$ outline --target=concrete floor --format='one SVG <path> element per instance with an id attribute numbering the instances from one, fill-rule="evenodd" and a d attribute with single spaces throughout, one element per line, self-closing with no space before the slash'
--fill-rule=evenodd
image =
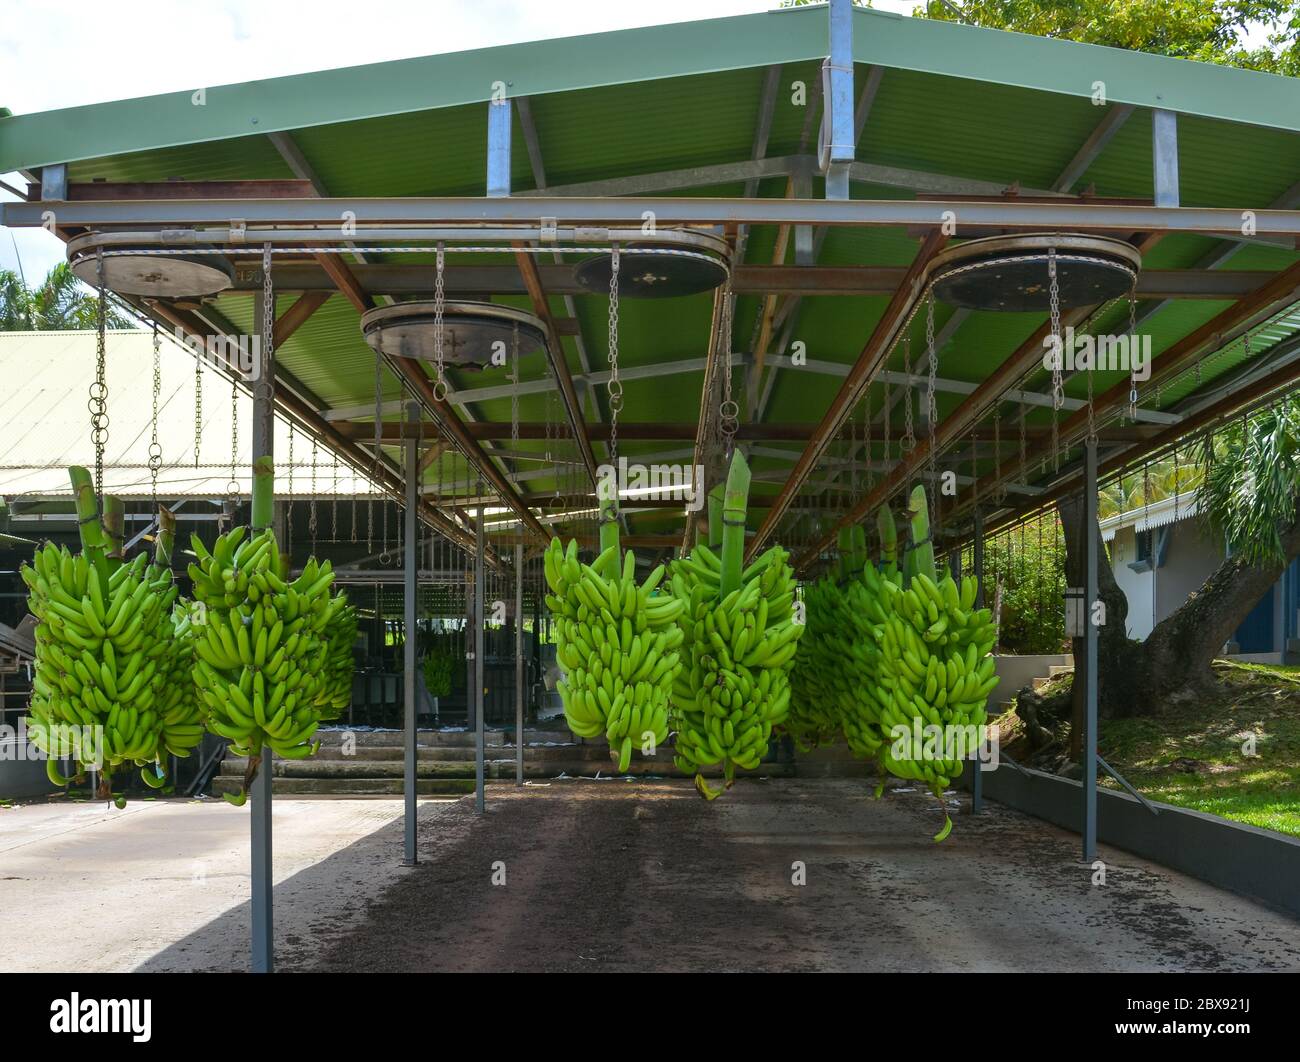
<path id="1" fill-rule="evenodd" d="M 1093 870 L 1078 863 L 1077 837 L 995 804 L 980 818 L 958 817 L 951 838 L 937 846 L 930 839 L 942 818 L 928 793 L 895 791 L 875 802 L 859 780 L 783 780 L 744 782 L 709 806 L 680 781 L 556 781 L 547 785 L 489 787 L 489 814 L 479 818 L 470 799 L 421 803 L 420 867 L 401 868 L 401 803 L 393 800 L 278 800 L 275 808 L 277 955 L 281 970 L 1078 970 L 1121 971 L 1300 970 L 1300 923 L 1266 907 L 1103 846 L 1107 884 L 1092 885 Z M 99 806 L 30 806 L 0 811 L 0 970 L 175 970 L 248 968 L 247 811 L 212 802 L 137 802 L 121 812 Z M 806 865 L 807 884 L 791 884 L 793 862 Z M 494 864 L 505 864 L 506 884 L 492 885 Z"/>

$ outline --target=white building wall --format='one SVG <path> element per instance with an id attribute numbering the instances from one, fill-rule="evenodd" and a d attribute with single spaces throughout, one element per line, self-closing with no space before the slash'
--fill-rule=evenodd
<path id="1" fill-rule="evenodd" d="M 1125 594 L 1128 604 L 1126 631 L 1129 637 L 1140 640 L 1145 638 L 1153 628 L 1153 582 L 1150 572 L 1135 572 L 1129 566 L 1136 558 L 1136 542 L 1134 529 L 1130 527 L 1118 528 L 1114 538 L 1109 544 L 1111 564 L 1118 586 Z"/>
<path id="2" fill-rule="evenodd" d="M 1155 573 L 1156 614 L 1159 620 L 1171 614 L 1184 604 L 1190 595 L 1200 589 L 1207 578 L 1221 565 L 1224 555 L 1222 548 L 1216 540 L 1208 536 L 1203 523 L 1196 519 L 1186 519 L 1168 527 L 1170 538 L 1164 566 Z M 1155 532 L 1158 539 L 1161 528 Z"/>

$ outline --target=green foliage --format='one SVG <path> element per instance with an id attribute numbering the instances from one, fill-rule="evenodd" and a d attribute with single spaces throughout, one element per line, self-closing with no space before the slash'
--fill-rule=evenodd
<path id="1" fill-rule="evenodd" d="M 984 560 L 986 605 L 993 607 L 997 590 L 1001 590 L 1001 611 L 999 627 L 999 647 L 1005 653 L 1031 655 L 1060 653 L 1066 644 L 1063 595 L 1066 585 L 1064 571 L 1065 547 L 1059 524 L 1053 516 L 1017 527 L 986 542 Z"/>
<path id="2" fill-rule="evenodd" d="M 1300 73 L 1300 0 L 967 0 L 963 3 L 929 0 L 914 10 L 914 16 L 974 25 L 1295 76 Z M 1264 43 L 1255 48 L 1244 42 L 1247 30 L 1265 28 Z"/>
<path id="3" fill-rule="evenodd" d="M 463 669 L 456 666 L 463 657 L 463 633 L 458 631 L 434 632 L 422 639 L 424 652 L 421 664 L 426 688 L 432 697 L 444 697 L 450 695 L 459 684 Z"/>
<path id="4" fill-rule="evenodd" d="M 37 288 L 27 288 L 13 271 L 0 270 L 0 331 L 40 331 L 92 329 L 97 327 L 98 296 L 77 278 L 67 263 L 61 263 L 52 269 Z M 114 329 L 131 327 L 134 323 L 110 304 L 107 309 L 106 327 Z"/>
<path id="5" fill-rule="evenodd" d="M 1243 421 L 1235 421 L 1214 435 L 1208 444 L 1202 444 L 1200 458 L 1205 478 L 1199 494 L 1201 514 L 1213 530 L 1222 535 L 1231 554 L 1243 556 L 1247 562 L 1260 567 L 1286 563 L 1281 534 L 1296 523 L 1300 488 L 1300 403 L 1293 397 L 1289 397 Z"/>

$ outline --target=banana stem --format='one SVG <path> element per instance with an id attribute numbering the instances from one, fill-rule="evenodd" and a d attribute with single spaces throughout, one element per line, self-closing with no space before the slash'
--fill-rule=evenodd
<path id="1" fill-rule="evenodd" d="M 847 580 L 852 573 L 851 542 L 850 528 L 845 527 L 840 529 L 837 536 L 838 562 L 838 577 L 840 582 Z"/>
<path id="2" fill-rule="evenodd" d="M 176 520 L 175 515 L 165 506 L 159 506 L 159 530 L 155 545 L 155 559 L 158 567 L 170 569 L 175 538 Z"/>
<path id="3" fill-rule="evenodd" d="M 888 505 L 884 505 L 877 511 L 877 527 L 881 542 L 881 568 L 886 574 L 893 575 L 897 570 L 897 528 L 892 510 Z"/>
<path id="4" fill-rule="evenodd" d="M 103 528 L 109 544 L 107 555 L 109 571 L 115 570 L 124 560 L 125 526 L 125 504 L 119 497 L 105 495 L 103 499 Z"/>
<path id="5" fill-rule="evenodd" d="M 930 530 L 925 488 L 920 484 L 913 489 L 909 498 L 908 511 L 910 519 L 912 540 L 911 547 L 913 571 L 925 575 L 933 581 L 936 575 L 933 544 L 930 538 Z"/>
<path id="6" fill-rule="evenodd" d="M 708 545 L 715 550 L 721 546 L 723 533 L 724 484 L 719 483 L 708 493 Z"/>
<path id="7" fill-rule="evenodd" d="M 68 471 L 75 498 L 82 552 L 99 576 L 102 588 L 106 591 L 108 583 L 108 570 L 105 556 L 107 543 L 99 513 L 99 506 L 90 472 L 82 466 L 71 466 Z"/>
<path id="8" fill-rule="evenodd" d="M 720 583 L 719 598 L 724 599 L 733 591 L 740 587 L 744 556 L 748 493 L 751 476 L 746 460 L 740 450 L 733 451 L 725 488 L 723 507 Z"/>
<path id="9" fill-rule="evenodd" d="M 600 552 L 603 553 L 611 547 L 615 547 L 614 565 L 621 565 L 621 551 L 618 551 L 620 536 L 617 484 L 614 476 L 601 476 L 597 483 L 600 528 L 599 533 Z"/>
<path id="10" fill-rule="evenodd" d="M 261 530 L 270 527 L 274 518 L 274 462 L 272 456 L 264 455 L 254 460 L 252 468 L 252 499 L 250 521 L 253 530 Z"/>

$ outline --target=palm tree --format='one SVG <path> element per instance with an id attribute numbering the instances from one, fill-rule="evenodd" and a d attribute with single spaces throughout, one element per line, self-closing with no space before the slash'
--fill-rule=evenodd
<path id="1" fill-rule="evenodd" d="M 6 270 L 0 271 L 0 331 L 33 331 L 94 329 L 98 320 L 98 298 L 96 293 L 80 281 L 66 262 L 55 265 L 37 288 L 29 289 L 14 272 Z M 110 303 L 107 308 L 106 327 L 114 329 L 132 327 L 133 322 Z"/>

